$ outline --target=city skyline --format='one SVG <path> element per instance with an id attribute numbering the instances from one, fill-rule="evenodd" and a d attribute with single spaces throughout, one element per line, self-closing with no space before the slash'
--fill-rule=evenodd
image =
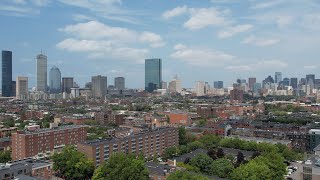
<path id="1" fill-rule="evenodd" d="M 112 79 L 119 76 L 125 77 L 129 88 L 143 88 L 144 80 L 144 59 L 156 57 L 163 59 L 163 80 L 169 82 L 175 74 L 179 75 L 183 87 L 193 87 L 194 82 L 199 80 L 211 82 L 222 79 L 227 87 L 238 78 L 256 77 L 259 81 L 278 71 L 282 72 L 282 77 L 302 77 L 309 73 L 319 75 L 316 71 L 319 66 L 317 59 L 317 48 L 320 44 L 318 35 L 320 18 L 318 11 L 319 3 L 311 0 L 306 2 L 282 0 L 262 1 L 210 0 L 199 2 L 195 1 L 175 2 L 168 3 L 164 1 L 141 1 L 137 2 L 108 0 L 99 2 L 78 0 L 73 2 L 64 0 L 55 1 L 47 0 L 36 1 L 32 0 L 8 1 L 1 1 L 0 21 L 11 25 L 2 27 L 0 47 L 13 52 L 13 79 L 18 76 L 29 76 L 30 87 L 36 86 L 35 56 L 42 50 L 48 57 L 48 70 L 53 66 L 57 66 L 65 77 L 74 77 L 76 82 L 82 86 L 89 81 L 92 75 L 100 74 Z M 100 7 L 108 7 L 111 12 L 106 12 Z M 97 33 L 89 33 L 97 29 Z"/>

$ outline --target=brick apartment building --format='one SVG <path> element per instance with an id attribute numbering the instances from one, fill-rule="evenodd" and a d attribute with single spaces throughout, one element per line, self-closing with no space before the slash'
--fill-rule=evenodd
<path id="1" fill-rule="evenodd" d="M 87 136 L 87 132 L 88 126 L 77 126 L 71 125 L 73 126 L 62 126 L 57 128 L 51 129 L 43 129 L 32 131 L 33 132 L 27 131 L 18 131 L 12 134 L 12 160 L 18 160 L 36 156 L 42 156 L 60 149 L 66 145 L 76 145 L 77 143 L 85 141 Z"/>
<path id="2" fill-rule="evenodd" d="M 101 125 L 105 125 L 114 124 L 119 126 L 124 124 L 124 115 L 122 114 L 114 114 L 111 109 L 103 112 L 95 112 L 95 120 Z"/>
<path id="3" fill-rule="evenodd" d="M 191 118 L 187 112 L 175 111 L 169 113 L 170 124 L 181 125 L 191 125 L 192 123 L 192 122 Z"/>
<path id="4" fill-rule="evenodd" d="M 108 159 L 112 153 L 117 152 L 132 153 L 138 155 L 141 153 L 145 155 L 145 157 L 149 157 L 155 155 L 159 155 L 163 154 L 164 150 L 169 147 L 176 146 L 179 144 L 178 129 L 176 128 L 168 127 L 166 128 L 161 128 L 149 131 L 142 132 L 138 134 L 134 134 L 123 138 L 114 138 L 102 140 L 86 141 L 87 142 L 78 143 L 77 147 L 78 151 L 85 153 L 88 158 L 92 160 L 96 166 L 98 166 Z"/>

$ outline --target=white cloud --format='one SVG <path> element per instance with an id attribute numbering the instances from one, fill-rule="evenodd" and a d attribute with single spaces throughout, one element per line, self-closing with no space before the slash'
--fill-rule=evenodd
<path id="1" fill-rule="evenodd" d="M 262 9 L 269 8 L 280 5 L 281 4 L 287 2 L 284 0 L 268 0 L 266 1 L 260 2 L 251 7 L 251 8 L 256 9 Z"/>
<path id="2" fill-rule="evenodd" d="M 145 42 L 150 43 L 150 46 L 155 48 L 157 47 L 161 47 L 165 45 L 165 44 L 162 39 L 160 35 L 150 32 L 145 32 L 147 31 L 143 32 L 140 36 L 140 38 L 139 38 L 141 42 Z"/>
<path id="3" fill-rule="evenodd" d="M 280 42 L 280 40 L 278 39 L 272 38 L 268 39 L 270 38 L 258 38 L 254 36 L 250 36 L 246 38 L 242 41 L 242 43 L 247 44 L 249 44 L 262 47 L 267 46 L 268 46 L 274 45 Z"/>
<path id="4" fill-rule="evenodd" d="M 124 42 L 128 42 L 135 41 L 137 36 L 136 32 L 130 30 L 126 28 L 109 26 L 98 21 L 90 21 L 88 22 L 75 24 L 73 25 L 69 25 L 63 28 L 60 28 L 59 31 L 64 32 L 83 39 L 102 39 L 111 38 L 118 41 Z"/>
<path id="5" fill-rule="evenodd" d="M 195 30 L 204 28 L 211 25 L 216 26 L 220 26 L 228 24 L 228 22 L 224 16 L 230 12 L 227 10 L 221 11 L 215 8 L 190 8 L 190 10 L 191 16 L 189 20 L 184 23 L 184 27 L 185 27 L 191 30 Z"/>
<path id="6" fill-rule="evenodd" d="M 185 45 L 181 44 L 177 44 L 174 46 L 174 50 L 181 50 L 187 48 Z"/>
<path id="7" fill-rule="evenodd" d="M 96 19 L 94 18 L 93 17 L 81 14 L 74 14 L 73 16 L 72 14 L 73 20 L 78 21 L 91 21 Z"/>
<path id="8" fill-rule="evenodd" d="M 242 71 L 251 71 L 252 69 L 253 68 L 248 65 L 239 65 L 237 66 L 229 66 L 225 67 L 226 70 L 235 71 L 237 72 Z"/>
<path id="9" fill-rule="evenodd" d="M 185 62 L 190 65 L 205 67 L 209 67 L 220 66 L 234 59 L 234 56 L 228 54 L 223 52 L 218 51 L 211 49 L 207 49 L 189 48 L 183 45 L 183 47 L 179 44 L 175 46 L 175 52 L 170 55 L 171 58 L 179 60 Z"/>
<path id="10" fill-rule="evenodd" d="M 137 24 L 139 23 L 137 19 L 133 18 L 134 15 L 135 17 L 135 12 L 123 9 L 120 5 L 122 4 L 122 0 L 58 0 L 62 3 L 71 6 L 87 9 L 93 12 L 97 16 L 102 17 L 109 20 L 116 21 L 124 22 L 126 23 Z"/>
<path id="11" fill-rule="evenodd" d="M 163 18 L 168 19 L 178 16 L 179 16 L 188 12 L 188 7 L 184 5 L 185 6 L 179 6 L 171 10 L 169 10 L 163 13 L 162 16 Z"/>
<path id="12" fill-rule="evenodd" d="M 302 68 L 306 69 L 317 69 L 318 68 L 317 65 L 307 65 Z"/>
<path id="13" fill-rule="evenodd" d="M 280 69 L 287 68 L 288 66 L 288 64 L 282 61 L 278 60 L 259 60 L 258 63 L 253 63 L 245 65 L 236 65 L 226 66 L 225 68 L 226 70 L 235 71 L 258 71 L 268 69 Z"/>
<path id="14" fill-rule="evenodd" d="M 253 25 L 249 24 L 245 24 L 243 25 L 239 25 L 232 27 L 230 27 L 224 30 L 219 32 L 218 35 L 219 38 L 228 38 L 240 33 L 249 31 L 249 30 L 253 28 Z"/>
<path id="15" fill-rule="evenodd" d="M 139 49 L 127 47 L 122 47 L 109 41 L 86 40 L 81 40 L 69 38 L 62 41 L 56 45 L 58 49 L 66 50 L 70 52 L 81 52 L 88 53 L 88 57 L 96 59 L 102 59 L 111 58 L 121 60 L 132 60 L 136 62 L 141 62 L 146 56 L 149 52 L 147 49 Z"/>
<path id="16" fill-rule="evenodd" d="M 110 56 L 115 59 L 121 59 L 134 60 L 134 62 L 139 62 L 144 59 L 149 52 L 149 50 L 145 48 L 132 48 L 139 46 L 149 46 L 154 48 L 166 45 L 161 36 L 155 33 L 146 31 L 142 32 L 139 32 L 126 28 L 109 26 L 98 21 L 90 21 L 85 23 L 79 23 L 65 26 L 64 28 L 60 28 L 59 31 L 63 32 L 71 36 L 71 37 L 64 40 L 60 42 L 56 45 L 58 49 L 65 50 L 71 52 L 81 52 L 88 53 L 88 57 L 98 59 L 106 58 Z"/>

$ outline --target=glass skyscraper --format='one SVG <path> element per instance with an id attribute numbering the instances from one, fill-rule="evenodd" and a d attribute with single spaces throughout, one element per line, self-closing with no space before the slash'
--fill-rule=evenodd
<path id="1" fill-rule="evenodd" d="M 153 92 L 154 90 L 159 89 L 161 88 L 162 76 L 162 60 L 160 59 L 146 59 L 145 62 L 145 90 L 149 92 Z"/>
<path id="2" fill-rule="evenodd" d="M 54 66 L 54 67 L 51 68 L 49 74 L 49 81 L 50 93 L 60 93 L 61 91 L 61 73 L 59 69 L 60 68 L 58 68 Z"/>
<path id="3" fill-rule="evenodd" d="M 12 52 L 10 51 L 2 51 L 2 96 L 4 97 L 8 97 L 13 96 L 12 89 L 13 91 L 12 82 Z"/>

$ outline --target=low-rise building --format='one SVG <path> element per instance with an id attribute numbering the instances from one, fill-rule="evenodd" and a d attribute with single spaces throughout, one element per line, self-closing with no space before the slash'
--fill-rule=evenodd
<path id="1" fill-rule="evenodd" d="M 36 179 L 50 179 L 52 176 L 53 171 L 52 168 L 53 164 L 49 162 L 39 160 L 29 159 L 25 159 L 23 160 L 15 161 L 4 164 L 0 164 L 0 179 L 5 180 L 13 179 L 17 177 L 24 176 L 24 175 L 29 176 L 36 177 Z"/>

